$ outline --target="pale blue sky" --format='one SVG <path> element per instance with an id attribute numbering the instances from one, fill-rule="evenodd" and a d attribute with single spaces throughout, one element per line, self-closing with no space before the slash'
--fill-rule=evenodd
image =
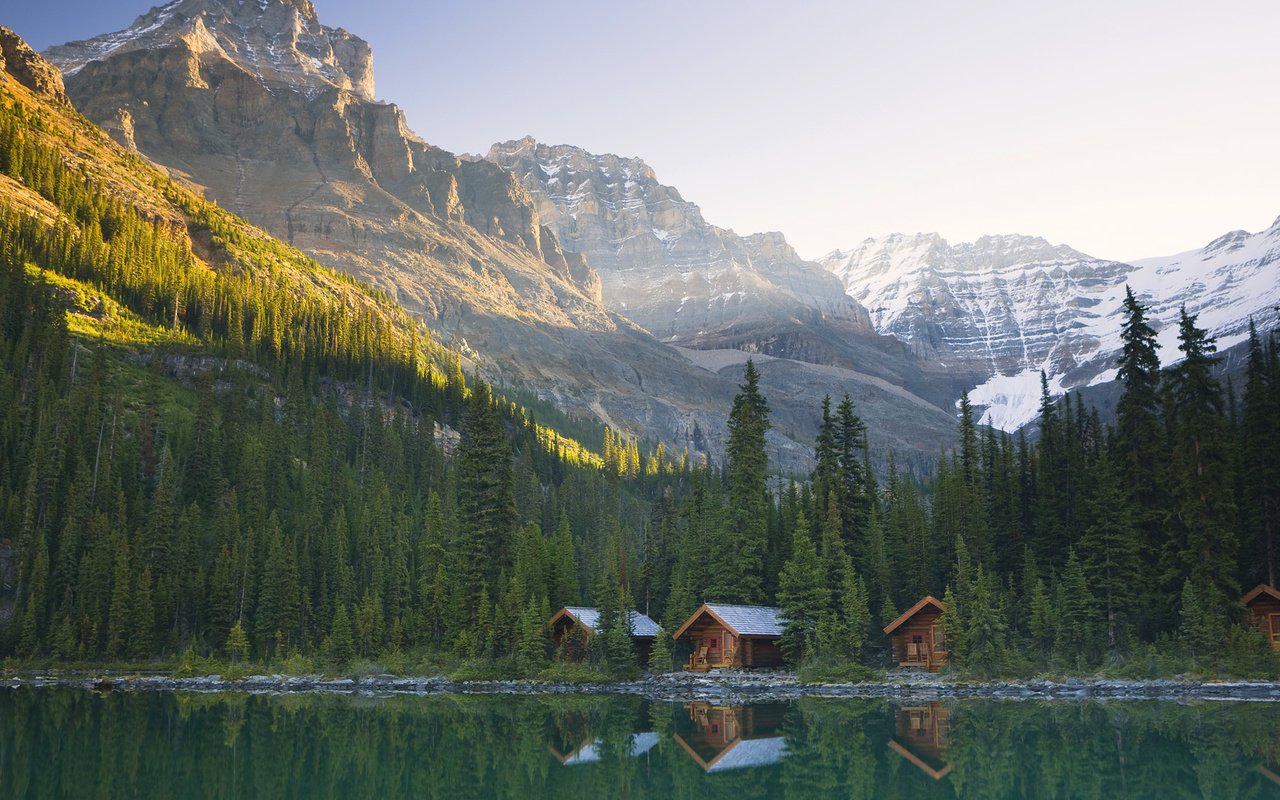
<path id="1" fill-rule="evenodd" d="M 762 0 L 655 0 L 627 4 L 594 0 L 412 2 L 408 0 L 313 0 L 323 23 L 346 28 L 373 43 L 379 98 L 400 104 L 419 135 L 454 152 L 483 152 L 491 142 L 531 134 L 543 141 L 643 157 L 666 182 L 700 205 L 711 222 L 740 231 L 779 230 L 808 258 L 887 232 L 937 231 L 956 242 L 988 233 L 1038 234 L 1098 256 L 1122 259 L 1168 254 L 1202 245 L 1228 229 L 1264 229 L 1280 212 L 1279 2 L 1028 2 L 766 2 Z M 0 15 L 37 47 L 126 27 L 148 4 L 97 0 L 40 0 Z"/>

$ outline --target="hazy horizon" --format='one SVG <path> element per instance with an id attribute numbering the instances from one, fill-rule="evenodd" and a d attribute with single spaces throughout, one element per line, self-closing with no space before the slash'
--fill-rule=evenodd
<path id="1" fill-rule="evenodd" d="M 378 98 L 400 104 L 418 135 L 453 152 L 484 153 L 490 144 L 529 134 L 544 142 L 640 157 L 715 224 L 745 233 L 778 229 L 808 259 L 887 233 L 938 232 L 953 243 L 1000 232 L 1037 235 L 1099 257 L 1132 260 L 1198 248 L 1231 229 L 1264 230 L 1280 213 L 1280 106 L 1268 97 L 1269 79 L 1280 74 L 1280 52 L 1273 44 L 1280 5 L 1259 1 L 1180 8 L 1152 2 L 1075 4 L 1065 11 L 1009 1 L 932 8 L 926 20 L 921 7 L 818 2 L 785 9 L 758 0 L 604 6 L 575 0 L 532 6 L 515 3 L 448 3 L 432 10 L 406 1 L 314 0 L 320 20 L 369 40 L 374 50 Z M 0 18 L 38 48 L 125 28 L 153 4 L 48 0 Z"/>

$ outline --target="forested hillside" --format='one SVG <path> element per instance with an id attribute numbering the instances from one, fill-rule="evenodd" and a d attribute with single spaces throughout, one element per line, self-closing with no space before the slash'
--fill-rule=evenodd
<path id="1" fill-rule="evenodd" d="M 433 343 L 386 297 L 322 267 L 153 171 L 61 103 L 3 77 L 0 86 L 0 578 L 0 656 L 27 660 L 159 663 L 182 654 L 293 668 L 343 668 L 364 659 L 416 670 L 469 660 L 492 672 L 538 674 L 555 659 L 544 622 L 562 604 L 596 603 L 605 635 L 592 648 L 594 666 L 622 675 L 635 670 L 621 611 L 637 606 L 673 630 L 703 601 L 779 605 L 790 621 L 783 646 L 793 662 L 820 669 L 886 662 L 880 627 L 926 594 L 943 596 L 953 664 L 971 674 L 1121 669 L 1142 675 L 1187 669 L 1257 674 L 1276 670 L 1263 637 L 1241 623 L 1240 592 L 1260 581 L 1274 583 L 1280 476 L 1280 347 L 1254 335 L 1245 387 L 1222 387 L 1212 375 L 1214 342 L 1184 313 L 1180 331 L 1181 363 L 1164 371 L 1143 307 L 1129 295 L 1119 377 L 1125 388 L 1114 429 L 1077 403 L 1043 401 L 1037 442 L 978 427 L 962 403 L 959 448 L 923 484 L 868 467 L 866 428 L 849 398 L 823 405 L 812 476 L 780 486 L 765 454 L 771 409 L 750 360 L 728 422 L 726 463 L 709 467 L 658 449 L 644 454 L 634 436 L 604 431 L 598 455 L 462 373 L 458 358 Z M 666 667 L 670 649 L 657 646 L 655 666 Z"/>

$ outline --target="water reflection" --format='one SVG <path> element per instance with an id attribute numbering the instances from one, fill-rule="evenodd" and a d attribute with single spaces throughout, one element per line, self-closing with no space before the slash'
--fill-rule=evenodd
<path id="1" fill-rule="evenodd" d="M 783 720 L 788 706 L 779 703 L 744 706 L 722 707 L 704 703 L 685 705 L 692 728 L 687 725 L 673 734 L 675 741 L 708 773 L 771 765 L 781 760 L 786 754 L 785 738 L 781 735 Z"/>
<path id="2" fill-rule="evenodd" d="M 755 800 L 769 798 L 1068 798 L 1280 798 L 1280 703 L 1031 702 L 965 701 L 898 703 L 873 699 L 806 699 L 783 704 L 729 705 L 650 702 L 630 696 L 403 696 L 384 698 L 334 696 L 88 692 L 57 689 L 0 689 L 0 798 L 388 798 L 392 797 L 559 800 L 581 797 Z"/>
<path id="3" fill-rule="evenodd" d="M 895 737 L 888 741 L 888 747 L 934 780 L 941 780 L 951 771 L 952 766 L 946 762 L 945 755 L 950 746 L 951 723 L 949 710 L 938 700 L 923 705 L 903 706 L 896 709 Z"/>

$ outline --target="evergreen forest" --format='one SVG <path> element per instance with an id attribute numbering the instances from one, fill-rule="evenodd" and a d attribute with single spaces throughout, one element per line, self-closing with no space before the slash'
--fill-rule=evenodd
<path id="1" fill-rule="evenodd" d="M 449 669 L 473 675 L 544 675 L 559 669 L 545 622 L 562 605 L 598 605 L 602 632 L 586 667 L 594 674 L 628 675 L 645 666 L 667 669 L 683 655 L 662 635 L 651 665 L 634 663 L 624 611 L 638 608 L 672 632 L 703 602 L 777 605 L 788 620 L 783 650 L 815 678 L 888 665 L 888 642 L 880 629 L 928 593 L 943 599 L 953 669 L 975 676 L 1112 671 L 1137 677 L 1182 673 L 1275 676 L 1278 665 L 1263 635 L 1245 623 L 1239 596 L 1257 583 L 1274 583 L 1280 504 L 1280 346 L 1275 335 L 1252 334 L 1244 387 L 1219 382 L 1214 341 L 1184 312 L 1177 354 L 1160 353 L 1141 301 L 1128 294 L 1116 423 L 1106 424 L 1076 397 L 1043 399 L 1036 433 L 1013 436 L 977 425 L 966 399 L 959 408 L 960 446 L 923 479 L 870 469 L 866 429 L 848 395 L 823 404 L 812 475 L 783 479 L 770 469 L 765 443 L 770 411 L 750 361 L 729 417 L 725 463 L 707 465 L 546 409 L 544 422 L 473 374 L 384 295 L 316 264 L 122 153 L 135 184 L 74 153 L 110 144 L 80 119 L 71 125 L 8 89 L 0 102 L 0 176 L 40 198 L 37 204 L 0 199 L 0 656 L 18 663 L 198 664 L 201 659 L 290 671 L 349 669 L 364 663 L 398 671 Z"/>

